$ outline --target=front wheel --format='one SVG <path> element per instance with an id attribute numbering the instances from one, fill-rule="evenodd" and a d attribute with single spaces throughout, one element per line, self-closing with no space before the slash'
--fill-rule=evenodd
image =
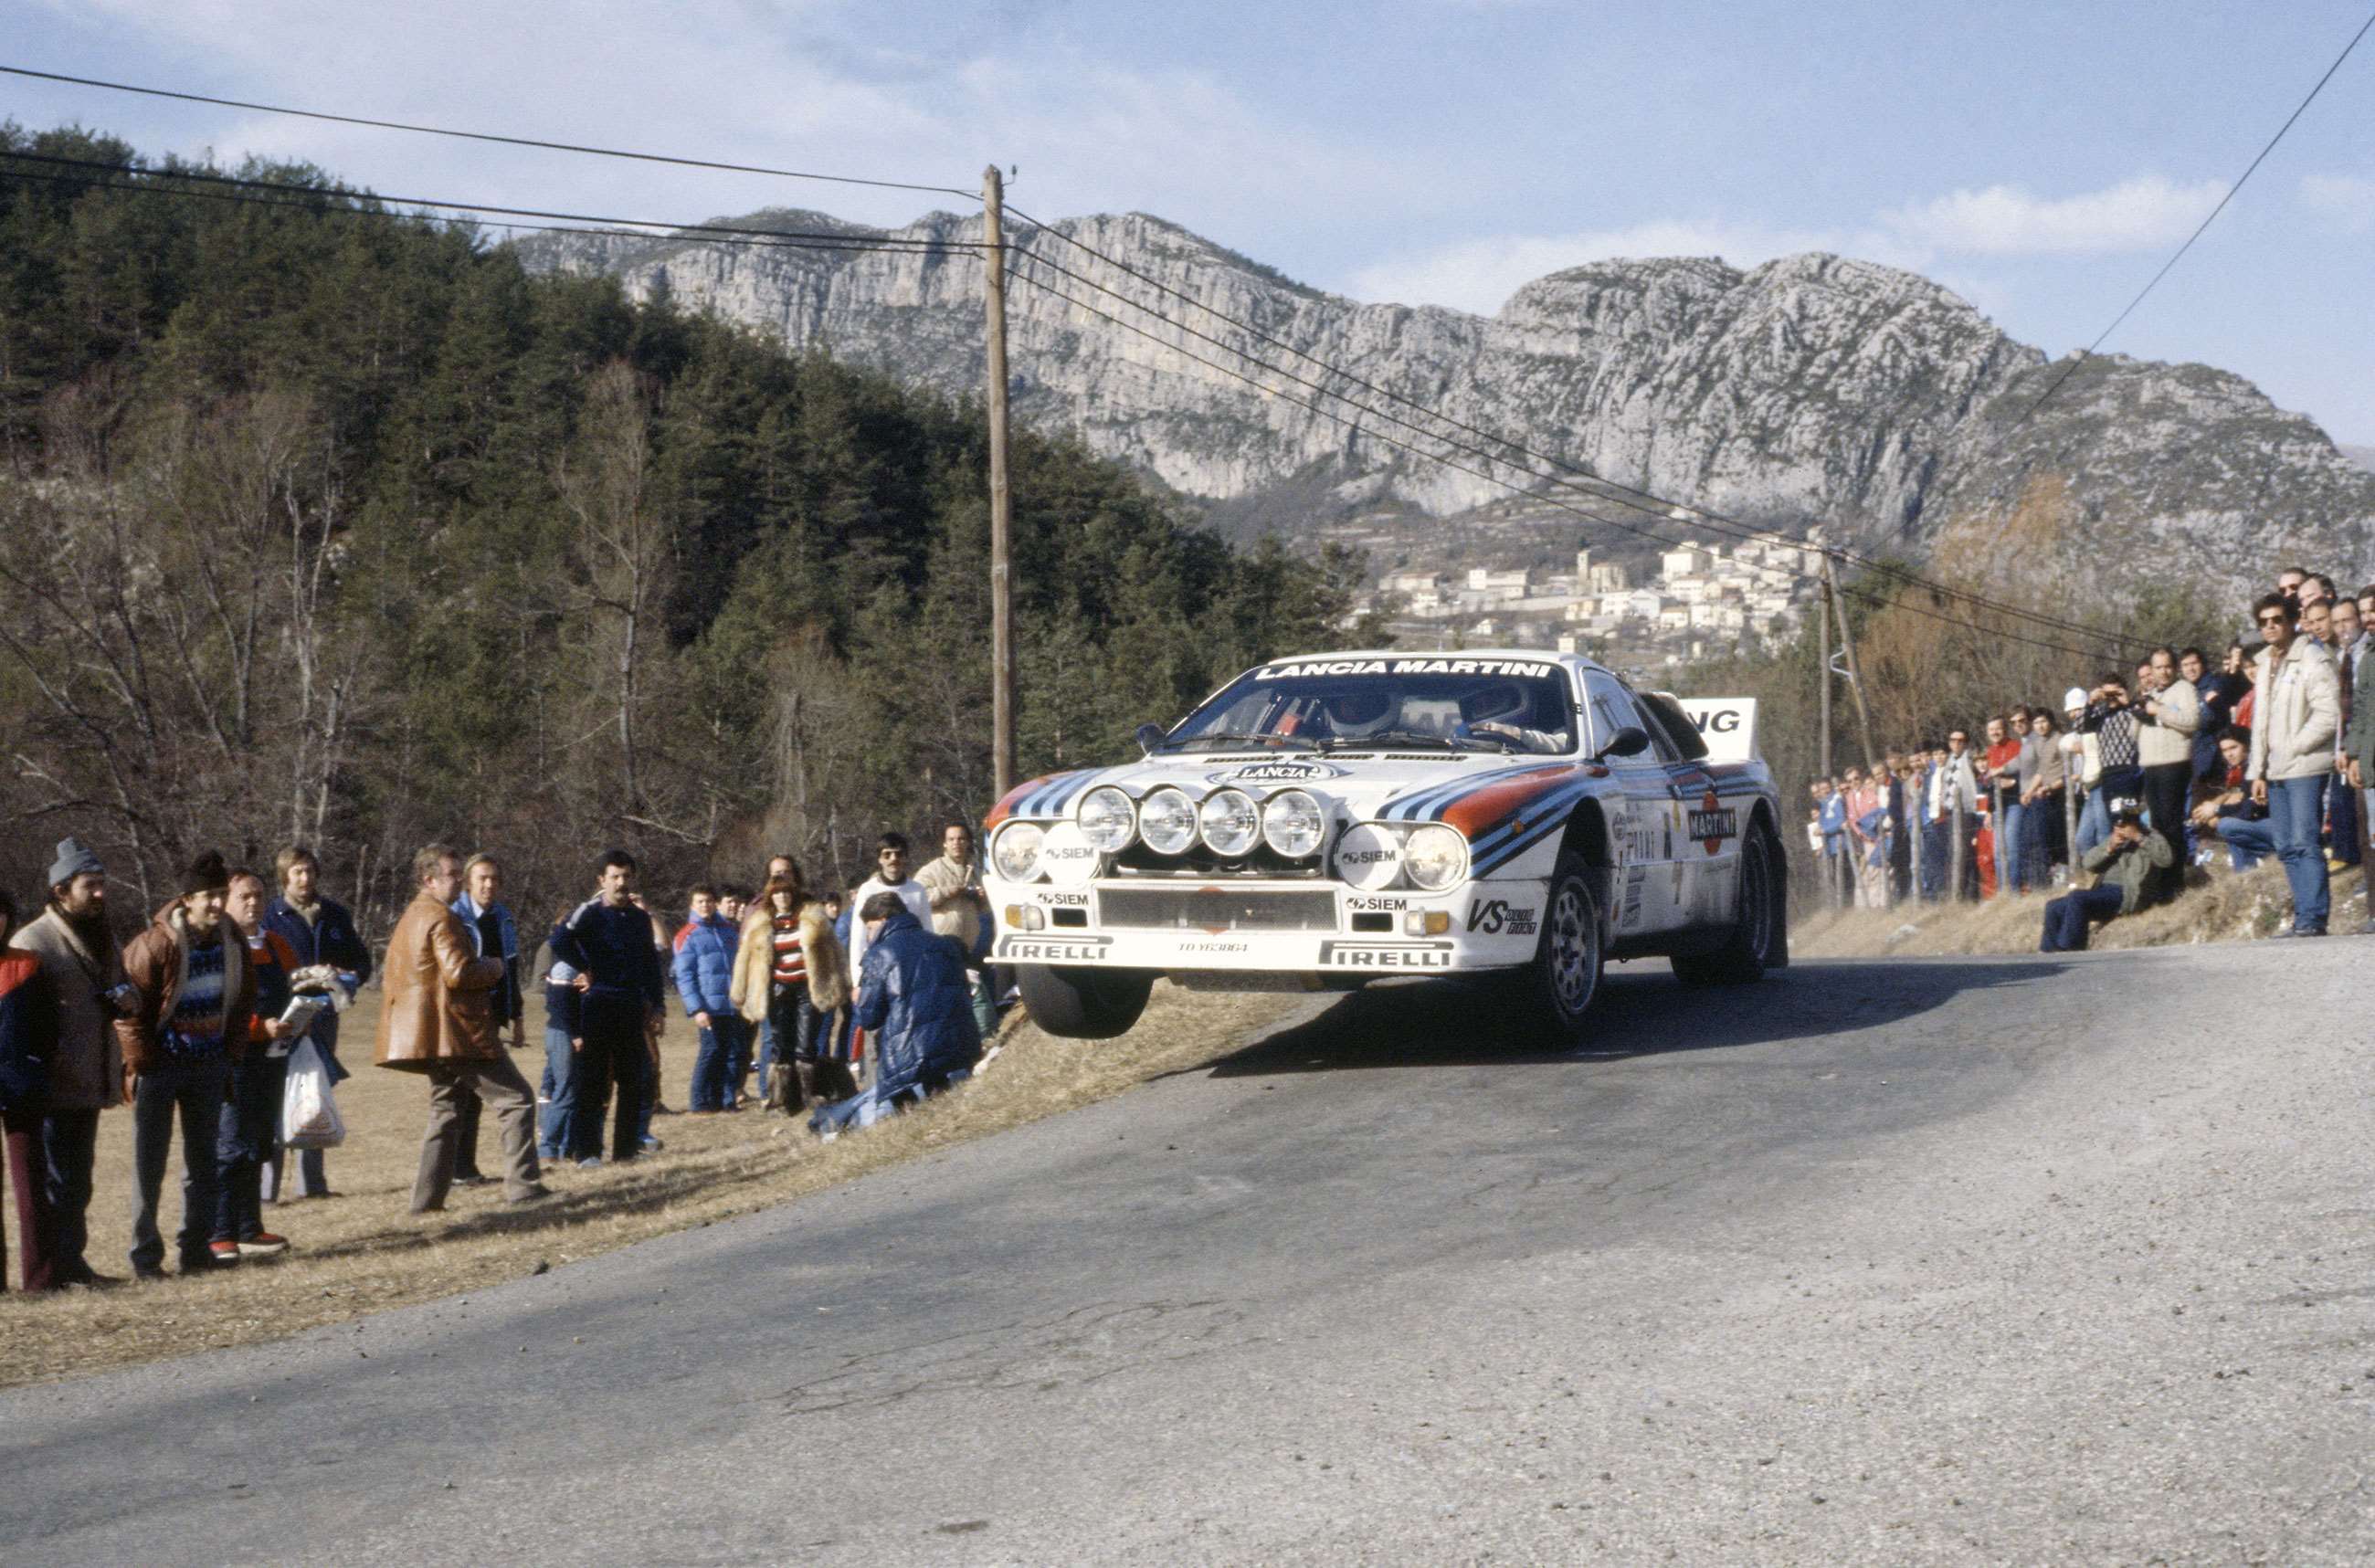
<path id="1" fill-rule="evenodd" d="M 1603 972 L 1605 953 L 1602 926 L 1588 864 L 1574 853 L 1560 855 L 1550 883 L 1534 961 L 1506 981 L 1512 1029 L 1527 1042 L 1544 1038 L 1569 1046 L 1583 1043 L 1586 1015 L 1595 999 Z"/>
<path id="2" fill-rule="evenodd" d="M 1742 847 L 1737 919 L 1723 946 L 1711 952 L 1673 956 L 1672 964 L 1678 978 L 1687 986 L 1754 983 L 1769 969 L 1782 966 L 1786 934 L 1786 903 L 1778 845 L 1762 822 L 1753 826 Z"/>
<path id="3" fill-rule="evenodd" d="M 1147 1003 L 1154 973 L 1142 970 L 1102 970 L 1086 967 L 1060 967 L 1033 964 L 1019 966 L 1016 972 L 1018 988 L 1030 1019 L 1047 1034 L 1066 1039 L 1106 1040 L 1124 1033 L 1138 1021 Z"/>

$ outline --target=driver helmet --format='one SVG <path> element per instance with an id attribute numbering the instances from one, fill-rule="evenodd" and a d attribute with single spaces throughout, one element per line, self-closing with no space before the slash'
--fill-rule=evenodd
<path id="1" fill-rule="evenodd" d="M 1523 690 L 1513 684 L 1495 684 L 1469 694 L 1460 700 L 1459 707 L 1462 722 L 1471 725 L 1490 721 L 1521 724 L 1527 715 L 1529 705 Z"/>
<path id="2" fill-rule="evenodd" d="M 1395 707 L 1391 693 L 1382 689 L 1362 688 L 1341 692 L 1325 700 L 1324 710 L 1332 731 L 1337 736 L 1363 736 L 1385 727 Z"/>

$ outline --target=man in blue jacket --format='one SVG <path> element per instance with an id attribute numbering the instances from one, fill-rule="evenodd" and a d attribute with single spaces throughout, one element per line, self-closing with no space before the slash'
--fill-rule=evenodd
<path id="1" fill-rule="evenodd" d="M 555 957 L 576 971 L 580 1033 L 573 1042 L 578 1067 L 571 1154 L 581 1167 L 598 1165 L 605 1109 L 615 1085 L 617 1096 L 611 1151 L 613 1161 L 632 1161 L 641 1150 L 641 1109 L 651 1079 L 649 1049 L 662 1020 L 666 984 L 649 915 L 633 902 L 637 862 L 625 850 L 612 849 L 599 862 L 598 895 L 573 911 L 555 934 Z"/>
<path id="2" fill-rule="evenodd" d="M 864 1124 L 902 1098 L 924 1099 L 971 1069 L 980 1053 L 980 1037 L 974 1015 L 964 951 L 957 942 L 927 930 L 896 893 L 877 891 L 857 912 L 870 934 L 854 1014 L 876 1052 L 874 1075 L 867 1093 L 820 1109 L 813 1125 L 821 1133 Z"/>
<path id="3" fill-rule="evenodd" d="M 715 889 L 703 884 L 689 892 L 690 920 L 676 939 L 672 967 L 675 986 L 687 1014 L 700 1032 L 690 1092 L 690 1111 L 697 1115 L 732 1110 L 739 1087 L 736 1066 L 741 1058 L 747 1024 L 732 1001 L 732 974 L 741 932 L 719 914 Z"/>
<path id="4" fill-rule="evenodd" d="M 263 925 L 288 942 L 301 969 L 320 965 L 337 972 L 349 993 L 368 982 L 372 972 L 372 956 L 346 907 L 318 892 L 319 861 L 309 848 L 297 844 L 279 851 L 275 862 L 282 890 L 264 910 Z M 337 1060 L 338 1011 L 325 1007 L 317 1016 L 307 1036 L 316 1043 L 334 1083 L 350 1076 Z M 301 1152 L 295 1197 L 335 1197 L 327 1185 L 323 1150 L 311 1148 Z M 280 1161 L 277 1154 L 267 1181 L 267 1196 L 278 1199 L 289 1196 L 281 1187 Z"/>
<path id="5" fill-rule="evenodd" d="M 495 856 L 483 852 L 473 855 L 464 867 L 463 890 L 450 906 L 469 934 L 476 955 L 502 959 L 505 976 L 489 995 L 498 1036 L 508 1031 L 507 1048 L 516 1052 L 525 1046 L 525 990 L 522 982 L 515 917 L 500 900 L 502 867 Z M 482 1106 L 467 1078 L 455 1082 L 458 1111 L 454 1182 L 466 1187 L 484 1185 L 493 1180 L 479 1170 L 477 1154 Z"/>

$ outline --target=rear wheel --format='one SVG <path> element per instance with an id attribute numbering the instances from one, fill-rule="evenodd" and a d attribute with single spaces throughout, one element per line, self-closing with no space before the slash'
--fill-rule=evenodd
<path id="1" fill-rule="evenodd" d="M 1586 1016 L 1596 996 L 1604 968 L 1605 950 L 1601 923 L 1588 864 L 1572 852 L 1560 855 L 1550 882 L 1536 954 L 1531 963 L 1505 981 L 1512 1030 L 1526 1041 L 1543 1039 L 1570 1046 L 1583 1041 Z"/>
<path id="2" fill-rule="evenodd" d="M 1136 1024 L 1146 1005 L 1154 973 L 1148 971 L 1024 965 L 1016 969 L 1017 985 L 1031 1020 L 1048 1034 L 1063 1038 L 1098 1040 L 1114 1038 Z"/>
<path id="3" fill-rule="evenodd" d="M 1738 915 L 1725 945 L 1710 952 L 1675 956 L 1671 960 L 1676 976 L 1685 984 L 1701 985 L 1751 983 L 1781 963 L 1786 917 L 1778 851 L 1768 828 L 1760 821 L 1754 825 L 1742 845 Z"/>

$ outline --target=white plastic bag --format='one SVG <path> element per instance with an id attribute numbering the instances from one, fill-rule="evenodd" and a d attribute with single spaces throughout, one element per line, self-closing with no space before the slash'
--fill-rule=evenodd
<path id="1" fill-rule="evenodd" d="M 282 1141 L 287 1147 L 300 1149 L 329 1149 L 341 1145 L 346 1132 L 335 1102 L 329 1072 L 316 1043 L 309 1038 L 301 1041 L 290 1053 L 282 1105 Z"/>

